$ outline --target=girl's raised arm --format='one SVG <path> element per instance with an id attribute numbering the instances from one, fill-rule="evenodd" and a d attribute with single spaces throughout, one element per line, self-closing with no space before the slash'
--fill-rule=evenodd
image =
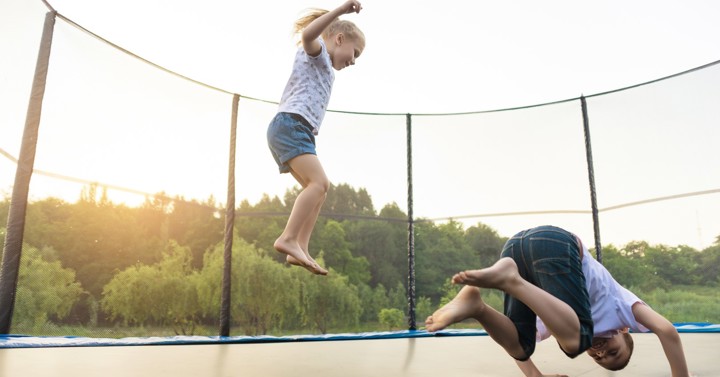
<path id="1" fill-rule="evenodd" d="M 311 56 L 317 56 L 321 50 L 320 43 L 316 40 L 330 24 L 341 15 L 351 13 L 359 13 L 362 7 L 359 1 L 355 0 L 348 0 L 337 8 L 324 14 L 311 22 L 303 31 L 301 37 L 301 42 L 306 53 Z"/>

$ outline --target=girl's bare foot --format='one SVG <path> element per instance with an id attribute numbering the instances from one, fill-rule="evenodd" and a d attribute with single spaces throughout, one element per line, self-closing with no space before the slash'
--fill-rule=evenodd
<path id="1" fill-rule="evenodd" d="M 467 270 L 454 275 L 452 279 L 452 283 L 470 285 L 483 288 L 492 288 L 504 290 L 507 288 L 507 285 L 515 281 L 520 277 L 518 271 L 516 263 L 512 258 L 505 257 L 498 260 L 494 265 L 487 268 L 476 270 Z"/>
<path id="2" fill-rule="evenodd" d="M 465 286 L 460 291 L 455 298 L 441 308 L 436 311 L 426 319 L 425 324 L 428 331 L 433 332 L 441 330 L 452 324 L 457 323 L 469 318 L 477 318 L 485 308 L 485 303 L 482 301 L 479 289 L 475 287 Z"/>
<path id="3" fill-rule="evenodd" d="M 315 262 L 310 260 L 296 242 L 288 242 L 278 238 L 274 244 L 274 248 L 279 252 L 287 255 L 286 260 L 288 263 L 302 267 L 315 274 L 322 275 L 327 275 L 327 271 L 321 267 Z"/>
<path id="4" fill-rule="evenodd" d="M 314 259 L 310 258 L 310 262 L 312 263 L 313 267 L 309 267 L 302 264 L 297 259 L 290 255 L 287 255 L 286 258 L 287 263 L 293 265 L 302 267 L 307 269 L 311 272 L 318 275 L 327 275 L 328 271 L 321 267 Z"/>

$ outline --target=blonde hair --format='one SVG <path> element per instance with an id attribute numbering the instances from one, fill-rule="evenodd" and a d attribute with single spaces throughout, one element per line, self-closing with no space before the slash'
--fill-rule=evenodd
<path id="1" fill-rule="evenodd" d="M 335 19 L 322 33 L 322 38 L 327 41 L 340 33 L 355 41 L 362 43 L 363 48 L 365 44 L 365 35 L 353 22 L 345 20 Z M 307 10 L 305 14 L 294 23 L 293 34 L 299 34 L 314 20 L 329 12 L 328 10 L 316 8 L 312 8 Z"/>

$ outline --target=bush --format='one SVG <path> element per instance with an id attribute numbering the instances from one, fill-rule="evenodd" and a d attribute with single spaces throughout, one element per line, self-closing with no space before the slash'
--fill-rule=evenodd
<path id="1" fill-rule="evenodd" d="M 379 322 L 389 330 L 398 329 L 403 327 L 404 318 L 404 314 L 399 309 L 393 308 L 389 309 L 385 308 L 380 310 L 378 316 Z"/>

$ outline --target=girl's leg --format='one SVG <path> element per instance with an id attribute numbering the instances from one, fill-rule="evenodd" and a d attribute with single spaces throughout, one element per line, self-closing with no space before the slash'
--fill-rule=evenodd
<path id="1" fill-rule="evenodd" d="M 327 271 L 322 268 L 307 257 L 302 245 L 308 242 L 313 229 L 321 206 L 324 201 L 329 186 L 329 182 L 317 156 L 312 154 L 303 154 L 292 159 L 288 163 L 294 176 L 304 188 L 296 199 L 287 224 L 283 232 L 274 244 L 276 250 L 293 258 L 302 266 L 316 274 L 327 274 Z"/>
<path id="2" fill-rule="evenodd" d="M 483 269 L 460 272 L 453 277 L 453 282 L 457 284 L 473 285 L 479 287 L 500 289 L 521 301 L 540 317 L 549 331 L 553 335 L 564 350 L 569 353 L 573 353 L 580 347 L 580 322 L 578 316 L 569 305 L 547 292 L 520 277 L 515 261 L 511 258 L 504 257 L 497 261 L 493 266 Z"/>
<path id="3" fill-rule="evenodd" d="M 319 204 L 315 207 L 314 212 L 311 216 L 314 220 L 309 220 L 305 222 L 303 228 L 299 233 L 298 242 L 306 257 L 311 263 L 318 264 L 309 253 L 309 243 L 314 226 L 315 225 L 322 206 L 325 200 L 326 195 Z M 289 264 L 300 266 L 303 266 L 299 261 L 290 255 L 287 255 L 286 260 Z M 302 178 L 293 171 L 291 173 L 301 185 L 304 189 L 306 185 Z"/>
<path id="4" fill-rule="evenodd" d="M 508 354 L 517 359 L 525 358 L 525 353 L 518 340 L 517 329 L 509 318 L 482 302 L 479 288 L 465 285 L 453 300 L 438 310 L 426 319 L 426 329 L 431 332 L 438 331 L 452 324 L 471 318 L 476 319 L 495 342 L 504 348 Z"/>
<path id="5" fill-rule="evenodd" d="M 301 248 L 307 257 L 311 262 L 316 263 L 315 261 L 309 253 L 309 244 L 311 236 L 322 206 L 326 198 L 326 195 L 323 195 L 322 199 L 313 210 L 308 219 L 304 224 L 299 234 L 298 242 Z"/>

